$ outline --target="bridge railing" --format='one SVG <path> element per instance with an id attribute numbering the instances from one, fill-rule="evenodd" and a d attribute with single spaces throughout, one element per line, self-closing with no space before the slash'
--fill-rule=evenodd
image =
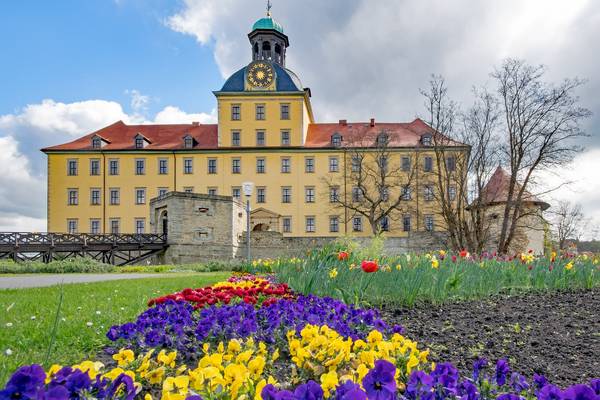
<path id="1" fill-rule="evenodd" d="M 32 245 L 48 245 L 52 246 L 64 244 L 80 244 L 84 245 L 103 244 L 137 244 L 141 243 L 148 244 L 162 244 L 166 243 L 166 235 L 162 234 L 89 234 L 85 233 L 79 234 L 57 233 L 13 232 L 0 232 L 0 246 L 5 245 L 13 246 Z"/>

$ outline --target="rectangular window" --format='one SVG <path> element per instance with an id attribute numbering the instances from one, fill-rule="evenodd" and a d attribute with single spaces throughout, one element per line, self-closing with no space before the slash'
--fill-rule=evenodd
<path id="1" fill-rule="evenodd" d="M 100 160 L 98 159 L 91 159 L 90 162 L 90 175 L 92 176 L 96 176 L 100 175 Z"/>
<path id="2" fill-rule="evenodd" d="M 411 161 L 410 157 L 406 156 L 403 156 L 401 159 L 401 167 L 402 171 L 406 172 L 410 171 L 411 167 Z"/>
<path id="3" fill-rule="evenodd" d="M 352 190 L 352 201 L 355 202 L 360 202 L 362 198 L 362 192 L 360 188 L 358 187 L 353 187 Z"/>
<path id="4" fill-rule="evenodd" d="M 138 175 L 144 175 L 145 173 L 145 159 L 136 159 L 135 162 L 135 174 Z"/>
<path id="5" fill-rule="evenodd" d="M 159 159 L 158 162 L 158 172 L 160 175 L 164 175 L 168 174 L 168 159 Z"/>
<path id="6" fill-rule="evenodd" d="M 430 232 L 434 230 L 434 219 L 432 215 L 426 215 L 424 219 L 424 222 L 426 231 L 430 231 Z"/>
<path id="7" fill-rule="evenodd" d="M 329 228 L 330 232 L 339 232 L 339 217 L 337 216 L 330 216 L 329 221 Z"/>
<path id="8" fill-rule="evenodd" d="M 280 114 L 281 120 L 289 120 L 290 118 L 290 105 L 286 103 L 282 103 L 280 106 Z"/>
<path id="9" fill-rule="evenodd" d="M 158 197 L 163 196 L 167 194 L 169 190 L 168 188 L 158 188 Z"/>
<path id="10" fill-rule="evenodd" d="M 183 160 L 184 164 L 184 174 L 192 174 L 193 172 L 193 159 L 191 158 L 186 158 Z"/>
<path id="11" fill-rule="evenodd" d="M 265 105 L 263 104 L 256 104 L 255 107 L 256 120 L 265 120 Z"/>
<path id="12" fill-rule="evenodd" d="M 91 219 L 90 222 L 90 233 L 93 234 L 100 234 L 100 220 L 98 219 Z"/>
<path id="13" fill-rule="evenodd" d="M 78 174 L 78 161 L 76 160 L 68 160 L 67 163 L 67 174 L 70 176 L 77 176 Z"/>
<path id="14" fill-rule="evenodd" d="M 265 172 L 265 159 L 263 158 L 257 158 L 256 163 L 256 172 L 260 174 L 266 173 Z"/>
<path id="15" fill-rule="evenodd" d="M 241 161 L 239 158 L 236 158 L 232 159 L 232 173 L 235 174 L 240 174 L 241 172 Z"/>
<path id="16" fill-rule="evenodd" d="M 261 130 L 256 132 L 256 145 L 259 146 L 264 146 L 265 144 L 265 132 Z"/>
<path id="17" fill-rule="evenodd" d="M 411 216 L 408 214 L 407 214 L 403 216 L 403 231 L 406 232 L 410 232 L 411 230 Z"/>
<path id="18" fill-rule="evenodd" d="M 335 203 L 339 201 L 339 187 L 335 186 L 336 187 L 330 187 L 329 199 L 330 203 Z"/>
<path id="19" fill-rule="evenodd" d="M 291 162 L 290 158 L 286 157 L 285 157 L 281 159 L 281 172 L 284 173 L 290 173 L 291 171 Z"/>
<path id="20" fill-rule="evenodd" d="M 111 219 L 110 222 L 110 233 L 113 234 L 119 234 L 120 232 L 120 220 L 118 219 Z"/>
<path id="21" fill-rule="evenodd" d="M 111 159 L 113 160 L 109 160 L 109 175 L 119 175 L 119 160 L 115 159 Z"/>
<path id="22" fill-rule="evenodd" d="M 136 234 L 144 234 L 145 232 L 145 219 L 141 218 L 135 220 L 136 232 Z"/>
<path id="23" fill-rule="evenodd" d="M 356 155 L 352 156 L 352 162 L 351 160 L 352 166 L 352 172 L 358 172 L 361 170 L 362 158 L 360 155 Z"/>
<path id="24" fill-rule="evenodd" d="M 383 173 L 387 172 L 388 168 L 388 160 L 387 156 L 381 156 L 378 158 L 378 162 L 379 170 L 385 172 Z"/>
<path id="25" fill-rule="evenodd" d="M 291 217 L 283 217 L 282 220 L 282 231 L 285 233 L 290 233 L 291 231 Z"/>
<path id="26" fill-rule="evenodd" d="M 411 200 L 412 196 L 411 191 L 411 187 L 408 185 L 404 185 L 402 188 L 402 200 L 406 201 Z"/>
<path id="27" fill-rule="evenodd" d="M 241 188 L 239 187 L 232 187 L 232 196 L 233 198 L 238 200 L 241 199 Z"/>
<path id="28" fill-rule="evenodd" d="M 356 217 L 353 217 L 353 231 L 356 232 L 362 232 L 363 229 L 362 224 L 362 217 L 358 216 L 354 216 Z"/>
<path id="29" fill-rule="evenodd" d="M 240 146 L 240 132 L 238 131 L 232 131 L 232 146 L 236 146 L 234 147 Z"/>
<path id="30" fill-rule="evenodd" d="M 390 227 L 389 226 L 389 217 L 387 216 L 385 216 L 381 218 L 379 223 L 381 231 L 385 232 L 389 231 Z"/>
<path id="31" fill-rule="evenodd" d="M 136 198 L 135 202 L 137 205 L 141 205 L 146 203 L 146 189 L 144 188 L 136 188 L 135 192 L 136 194 Z"/>
<path id="32" fill-rule="evenodd" d="M 208 195 L 214 196 L 218 194 L 218 189 L 215 187 L 210 187 L 206 189 L 208 190 L 207 191 Z"/>
<path id="33" fill-rule="evenodd" d="M 315 201 L 315 188 L 313 187 L 305 187 L 305 202 L 308 203 L 314 203 Z"/>
<path id="34" fill-rule="evenodd" d="M 432 185 L 426 185 L 424 188 L 424 197 L 425 201 L 432 201 L 434 198 L 434 190 Z"/>
<path id="35" fill-rule="evenodd" d="M 90 191 L 90 204 L 93 205 L 100 205 L 101 203 L 101 190 L 98 188 L 92 188 Z"/>
<path id="36" fill-rule="evenodd" d="M 448 191 L 449 199 L 450 201 L 454 201 L 456 198 L 456 187 L 454 186 L 449 186 Z"/>
<path id="37" fill-rule="evenodd" d="M 453 156 L 449 156 L 451 157 L 447 157 L 446 161 L 446 165 L 447 171 L 448 171 L 452 172 L 456 170 L 456 158 Z"/>
<path id="38" fill-rule="evenodd" d="M 69 234 L 77 234 L 78 232 L 78 220 L 76 219 L 68 219 L 67 222 L 67 230 Z"/>
<path id="39" fill-rule="evenodd" d="M 183 188 L 185 193 L 193 193 L 194 191 L 194 187 L 192 186 L 187 186 Z"/>
<path id="40" fill-rule="evenodd" d="M 289 146 L 290 144 L 290 132 L 287 130 L 283 130 L 285 131 L 281 131 L 281 145 L 284 146 Z"/>
<path id="41" fill-rule="evenodd" d="M 110 189 L 109 194 L 110 192 L 110 205 L 119 205 L 120 203 L 120 190 L 117 188 L 112 188 L 114 189 Z"/>
<path id="42" fill-rule="evenodd" d="M 208 174 L 216 174 L 217 172 L 217 159 L 208 159 Z"/>
<path id="43" fill-rule="evenodd" d="M 68 205 L 78 205 L 78 189 L 68 189 Z"/>
<path id="44" fill-rule="evenodd" d="M 329 157 L 329 172 L 338 172 L 339 170 L 339 158 L 336 156 L 331 156 L 333 157 Z"/>
<path id="45" fill-rule="evenodd" d="M 314 173 L 315 169 L 314 157 L 306 157 L 305 160 L 305 172 L 308 173 Z"/>
<path id="46" fill-rule="evenodd" d="M 282 187 L 282 203 L 291 203 L 292 199 L 292 191 L 291 187 Z"/>
<path id="47" fill-rule="evenodd" d="M 305 228 L 306 232 L 311 232 L 309 233 L 315 232 L 315 217 L 313 216 L 307 216 L 305 219 Z"/>
<path id="48" fill-rule="evenodd" d="M 184 147 L 187 148 L 193 148 L 195 143 L 194 138 L 188 135 L 184 137 Z"/>
<path id="49" fill-rule="evenodd" d="M 387 202 L 389 199 L 389 188 L 386 186 L 381 186 L 379 189 L 380 200 L 384 201 L 382 202 Z"/>
<path id="50" fill-rule="evenodd" d="M 428 156 L 427 155 L 424 159 L 424 171 L 427 172 L 431 172 L 433 169 L 433 162 L 432 157 Z"/>
<path id="51" fill-rule="evenodd" d="M 266 201 L 266 188 L 262 187 L 258 187 L 257 190 L 257 203 L 265 203 Z"/>
<path id="52" fill-rule="evenodd" d="M 232 104 L 231 107 L 231 120 L 237 121 L 241 120 L 241 105 L 239 104 Z"/>

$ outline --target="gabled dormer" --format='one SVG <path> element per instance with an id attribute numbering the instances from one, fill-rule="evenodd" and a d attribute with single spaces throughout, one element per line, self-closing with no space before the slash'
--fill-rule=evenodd
<path id="1" fill-rule="evenodd" d="M 110 143 L 109 141 L 96 134 L 91 137 L 91 145 L 93 149 L 100 149 Z"/>
<path id="2" fill-rule="evenodd" d="M 426 133 L 422 135 L 420 141 L 422 146 L 432 146 L 433 137 L 431 133 Z"/>
<path id="3" fill-rule="evenodd" d="M 189 134 L 187 134 L 182 138 L 183 140 L 183 147 L 187 149 L 191 149 L 195 147 L 197 145 L 197 141 Z"/>
<path id="4" fill-rule="evenodd" d="M 331 137 L 331 145 L 334 147 L 341 147 L 343 139 L 343 137 L 339 132 L 335 132 Z"/>
<path id="5" fill-rule="evenodd" d="M 378 134 L 376 140 L 376 146 L 381 147 L 387 146 L 389 141 L 389 136 L 386 132 L 382 132 Z"/>
<path id="6" fill-rule="evenodd" d="M 150 140 L 140 133 L 137 133 L 134 139 L 134 147 L 137 149 L 142 149 L 146 147 L 147 147 L 147 145 L 151 144 Z"/>

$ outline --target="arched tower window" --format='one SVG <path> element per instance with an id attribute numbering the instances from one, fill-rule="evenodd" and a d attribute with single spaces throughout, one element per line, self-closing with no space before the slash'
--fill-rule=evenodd
<path id="1" fill-rule="evenodd" d="M 253 50 L 253 60 L 258 60 L 259 58 L 259 47 L 258 43 L 254 43 Z"/>
<path id="2" fill-rule="evenodd" d="M 275 46 L 275 53 L 276 61 L 279 63 L 281 63 L 282 57 L 282 52 L 281 45 L 278 43 L 276 43 Z"/>
<path id="3" fill-rule="evenodd" d="M 265 41 L 262 45 L 262 53 L 263 59 L 269 60 L 272 59 L 271 49 L 271 45 L 269 41 Z"/>

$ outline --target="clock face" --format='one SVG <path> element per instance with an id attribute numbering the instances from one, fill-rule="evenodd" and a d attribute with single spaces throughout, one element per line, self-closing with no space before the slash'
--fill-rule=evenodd
<path id="1" fill-rule="evenodd" d="M 247 81 L 250 86 L 257 88 L 265 88 L 271 85 L 275 77 L 273 67 L 269 63 L 262 61 L 258 61 L 250 64 L 247 69 Z"/>

